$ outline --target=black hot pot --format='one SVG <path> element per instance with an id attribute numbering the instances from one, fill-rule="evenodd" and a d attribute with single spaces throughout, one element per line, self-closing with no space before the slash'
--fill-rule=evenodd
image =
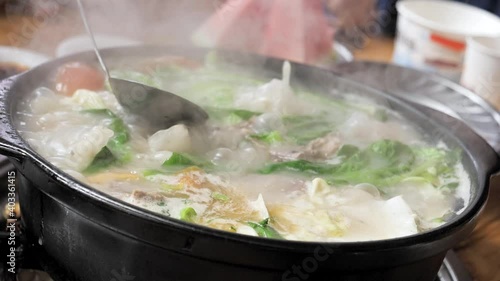
<path id="1" fill-rule="evenodd" d="M 409 104 L 388 95 L 340 77 L 328 71 L 300 64 L 292 64 L 294 77 L 323 93 L 333 89 L 340 93 L 348 92 L 369 96 L 381 101 L 416 124 L 429 135 L 437 135 L 451 147 L 458 147 L 464 150 L 462 161 L 472 179 L 471 198 L 465 211 L 443 226 L 417 235 L 389 240 L 352 243 L 317 243 L 264 239 L 237 235 L 186 223 L 143 210 L 111 197 L 79 182 L 59 170 L 33 151 L 16 130 L 16 106 L 22 98 L 40 85 L 49 85 L 51 76 L 59 65 L 72 61 L 96 62 L 94 55 L 90 52 L 59 59 L 42 65 L 16 77 L 3 81 L 0 87 L 0 152 L 9 156 L 19 172 L 18 189 L 28 240 L 37 245 L 45 255 L 43 262 L 49 272 L 57 276 L 59 272 L 50 272 L 50 263 L 58 263 L 60 272 L 74 281 L 190 280 L 291 281 L 307 280 L 392 281 L 433 281 L 447 251 L 469 235 L 474 227 L 476 219 L 486 201 L 491 178 L 498 165 L 498 156 L 486 142 L 461 122 L 435 111 Z M 171 47 L 132 47 L 103 50 L 108 65 L 123 60 L 142 59 L 174 54 L 193 59 L 203 59 L 206 50 Z M 243 66 L 259 67 L 272 73 L 280 73 L 283 60 L 225 52 L 224 59 Z"/>

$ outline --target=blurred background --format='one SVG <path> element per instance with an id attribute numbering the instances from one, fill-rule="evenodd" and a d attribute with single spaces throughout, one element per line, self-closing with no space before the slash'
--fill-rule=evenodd
<path id="1" fill-rule="evenodd" d="M 180 1 L 158 0 L 141 1 L 127 0 L 86 0 L 85 4 L 88 9 L 91 23 L 96 33 L 111 35 L 129 40 L 150 43 L 177 44 L 192 44 L 192 34 L 212 15 L 218 11 L 220 16 L 229 18 L 239 13 L 240 7 L 249 6 L 248 1 L 242 0 L 186 0 Z M 57 48 L 64 39 L 83 33 L 82 23 L 76 10 L 75 0 L 0 0 L 0 45 L 7 45 L 31 49 L 52 56 L 57 55 Z M 377 40 L 374 44 L 371 39 L 390 38 L 395 36 L 397 19 L 396 0 L 314 0 L 310 3 L 320 3 L 323 14 L 314 13 L 315 19 L 324 16 L 334 31 L 331 36 L 351 49 L 359 59 L 366 59 L 386 61 L 392 57 L 392 40 Z M 500 14 L 500 2 L 495 0 L 460 0 L 456 2 L 465 2 L 495 14 Z M 265 13 L 252 15 L 252 23 L 266 21 L 269 16 Z M 261 6 L 271 6 L 273 2 L 279 3 L 281 1 L 264 1 L 254 0 L 254 4 L 261 2 Z M 302 1 L 290 1 L 287 5 L 291 9 Z M 368 55 L 357 50 L 370 47 Z M 311 30 L 306 33 L 318 32 L 318 30 Z M 297 17 L 292 17 L 292 21 L 298 21 Z M 231 7 L 239 12 L 231 12 Z M 239 29 L 246 30 L 247 26 Z M 237 17 L 242 18 L 241 14 Z"/>
<path id="2" fill-rule="evenodd" d="M 137 43 L 186 44 L 208 45 L 208 47 L 232 47 L 311 63 L 318 63 L 315 57 L 332 55 L 331 49 L 316 48 L 315 44 L 323 40 L 334 41 L 344 46 L 359 59 L 386 62 L 392 59 L 399 64 L 421 68 L 426 68 L 421 65 L 410 65 L 408 56 L 397 51 L 393 54 L 395 44 L 399 41 L 406 42 L 411 45 L 413 39 L 403 34 L 401 40 L 394 41 L 398 12 L 395 6 L 400 2 L 412 1 L 382 0 L 318 0 L 306 1 L 298 0 L 286 2 L 277 0 L 266 1 L 258 0 L 186 0 L 180 1 L 158 0 L 141 1 L 127 0 L 86 0 L 85 5 L 88 10 L 91 24 L 95 32 L 106 37 L 98 42 L 104 47 L 116 45 Z M 0 0 L 0 45 L 29 49 L 51 57 L 58 56 L 82 49 L 82 40 L 71 41 L 75 36 L 82 35 L 84 30 L 74 0 Z M 266 42 L 275 41 L 278 33 L 284 37 L 287 45 L 317 49 L 313 55 L 314 60 L 276 51 L 271 47 L 262 47 Z M 451 11 L 443 13 L 437 8 L 428 5 L 427 10 L 418 9 L 407 12 L 414 19 L 432 10 L 438 11 L 442 15 L 440 24 L 452 25 L 466 14 L 459 13 L 454 16 Z M 493 14 L 500 15 L 500 1 L 492 0 L 457 0 L 453 2 L 463 2 Z M 488 27 L 478 26 L 472 32 L 482 34 L 500 32 L 500 26 L 486 22 Z M 259 43 L 255 46 L 241 46 L 242 34 Z M 460 75 L 456 69 L 449 71 L 445 69 L 441 73 L 457 81 Z M 461 45 L 466 37 L 453 32 L 447 35 L 452 41 L 457 39 Z M 453 54 L 441 52 L 440 56 L 444 57 L 457 55 L 451 60 L 463 60 L 464 52 Z M 432 58 L 428 60 L 441 67 L 455 63 Z M 216 38 L 209 42 L 196 41 L 196 34 Z M 267 29 L 267 35 L 252 38 L 247 34 L 254 34 L 261 29 Z M 492 32 L 476 32 L 487 28 Z M 456 68 L 461 71 L 462 61 Z M 474 26 L 474 20 L 466 23 Z M 299 30 L 299 36 L 291 36 Z M 424 70 L 437 70 L 431 67 Z M 324 20 L 329 27 L 323 25 Z"/>

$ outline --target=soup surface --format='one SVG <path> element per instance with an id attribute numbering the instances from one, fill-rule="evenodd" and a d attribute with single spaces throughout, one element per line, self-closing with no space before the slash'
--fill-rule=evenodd
<path id="1" fill-rule="evenodd" d="M 470 181 L 461 163 L 461 153 L 447 147 L 441 142 L 431 141 L 413 125 L 396 113 L 369 99 L 347 92 L 317 93 L 305 86 L 290 87 L 290 64 L 284 63 L 282 77 L 264 79 L 265 75 L 222 63 L 209 56 L 205 64 L 173 57 L 116 68 L 112 76 L 134 80 L 179 94 L 205 108 L 210 116 L 206 124 L 194 128 L 181 123 L 162 130 L 152 129 L 145 120 L 127 113 L 107 89 L 102 74 L 91 66 L 75 63 L 64 66 L 55 73 L 53 87 L 40 87 L 25 99 L 19 108 L 21 133 L 34 149 L 49 161 L 73 177 L 126 202 L 180 220 L 236 233 L 278 239 L 339 242 L 375 240 L 406 236 L 437 227 L 464 209 L 469 200 Z"/>

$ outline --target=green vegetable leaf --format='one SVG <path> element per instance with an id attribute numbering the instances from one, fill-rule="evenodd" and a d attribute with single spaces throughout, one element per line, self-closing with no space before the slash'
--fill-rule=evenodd
<path id="1" fill-rule="evenodd" d="M 441 224 L 446 222 L 443 217 L 439 217 L 441 218 L 436 218 L 432 220 L 432 222 Z"/>
<path id="2" fill-rule="evenodd" d="M 169 159 L 166 160 L 163 164 L 164 167 L 177 166 L 196 166 L 196 162 L 193 160 L 188 156 L 184 154 L 174 152 Z"/>
<path id="3" fill-rule="evenodd" d="M 145 177 L 153 176 L 163 174 L 163 172 L 159 170 L 155 169 L 148 169 L 150 170 L 145 170 L 142 172 L 142 176 Z"/>
<path id="4" fill-rule="evenodd" d="M 211 119 L 215 120 L 220 121 L 226 124 L 237 124 L 248 120 L 253 117 L 261 114 L 261 113 L 240 109 L 221 108 L 211 107 L 205 107 L 205 109 L 208 113 Z"/>
<path id="5" fill-rule="evenodd" d="M 238 109 L 232 109 L 234 110 L 230 110 L 230 114 L 234 115 L 242 119 L 243 120 L 248 120 L 254 116 L 260 115 L 261 113 L 254 112 L 246 110 Z"/>
<path id="6" fill-rule="evenodd" d="M 182 209 L 180 213 L 180 218 L 182 221 L 189 222 L 193 222 L 197 215 L 196 211 L 191 207 L 187 207 L 183 209 Z"/>
<path id="7" fill-rule="evenodd" d="M 353 145 L 345 144 L 338 150 L 336 155 L 339 157 L 348 158 L 352 157 L 354 155 L 359 152 L 359 148 Z"/>
<path id="8" fill-rule="evenodd" d="M 262 134 L 255 134 L 250 136 L 250 137 L 264 142 L 269 144 L 273 144 L 283 142 L 284 139 L 283 138 L 280 132 L 276 131 L 273 131 L 268 133 Z"/>
<path id="9" fill-rule="evenodd" d="M 450 151 L 433 147 L 417 147 L 413 149 L 416 156 L 416 160 L 412 170 L 407 173 L 389 180 L 397 181 L 402 178 L 417 177 L 421 177 L 436 187 L 441 186 L 440 178 L 447 178 L 454 177 L 454 173 L 455 165 L 460 161 L 461 155 L 460 150 L 452 150 Z"/>
<path id="10" fill-rule="evenodd" d="M 269 224 L 270 219 L 268 218 L 258 223 L 252 222 L 247 222 L 247 224 L 255 230 L 259 237 L 270 238 L 279 239 L 283 239 L 283 238 L 276 230 L 272 228 Z"/>
<path id="11" fill-rule="evenodd" d="M 440 186 L 440 178 L 452 175 L 460 154 L 455 151 L 451 151 L 435 148 L 412 148 L 397 141 L 384 140 L 373 143 L 363 150 L 351 145 L 345 145 L 336 153 L 343 161 L 339 164 L 318 163 L 302 160 L 290 161 L 270 164 L 259 170 L 260 174 L 269 174 L 279 172 L 299 172 L 312 177 L 320 176 L 332 184 L 349 184 L 370 183 L 380 188 L 398 183 L 411 178 L 418 178 L 432 184 L 436 187 Z"/>
<path id="12" fill-rule="evenodd" d="M 117 163 L 118 161 L 107 147 L 104 147 L 94 158 L 92 162 L 83 172 L 86 173 L 90 174 L 98 172 L 104 169 Z"/>
<path id="13" fill-rule="evenodd" d="M 388 184 L 387 179 L 393 176 L 408 172 L 411 168 L 415 160 L 415 156 L 410 148 L 402 143 L 390 141 L 381 141 L 373 144 L 366 149 L 356 153 L 340 164 L 334 172 L 327 178 L 332 182 L 345 182 L 353 184 L 366 183 L 371 183 L 379 187 L 382 187 Z"/>
<path id="14" fill-rule="evenodd" d="M 451 182 L 453 183 L 449 183 L 442 186 L 441 189 L 443 188 L 454 189 L 458 188 L 459 184 L 460 186 L 459 182 Z"/>
<path id="15" fill-rule="evenodd" d="M 114 148 L 119 149 L 124 149 L 121 146 L 129 141 L 129 132 L 127 127 L 121 118 L 114 114 L 111 110 L 107 109 L 92 109 L 90 110 L 86 110 L 83 112 L 102 116 L 108 119 L 108 128 L 112 130 L 114 133 L 113 137 L 109 141 L 107 146 L 113 151 Z M 120 154 L 123 151 L 115 151 Z"/>
<path id="16" fill-rule="evenodd" d="M 166 160 L 162 165 L 162 167 L 167 168 L 169 171 L 183 169 L 194 166 L 205 169 L 209 169 L 213 166 L 212 164 L 201 159 L 187 154 L 180 153 L 174 152 L 169 159 Z"/>
<path id="17" fill-rule="evenodd" d="M 275 172 L 284 171 L 302 172 L 306 173 L 319 175 L 320 174 L 324 174 L 332 172 L 335 167 L 334 165 L 325 164 L 319 163 L 313 163 L 309 161 L 303 160 L 297 160 L 293 161 L 289 161 L 271 164 L 266 166 L 258 171 L 262 174 L 270 174 Z"/>
<path id="18" fill-rule="evenodd" d="M 287 116 L 283 118 L 283 122 L 287 130 L 287 137 L 293 140 L 300 145 L 306 144 L 313 140 L 324 136 L 331 132 L 334 128 L 333 124 L 324 116 Z"/>
<path id="19" fill-rule="evenodd" d="M 213 199 L 225 202 L 230 200 L 230 198 L 226 195 L 221 193 L 215 192 L 211 194 L 211 196 Z"/>
<path id="20" fill-rule="evenodd" d="M 92 109 L 88 110 L 84 110 L 83 113 L 93 114 L 107 118 L 108 128 L 112 130 L 114 134 L 103 149 L 97 154 L 91 164 L 83 171 L 86 173 L 94 173 L 113 165 L 116 165 L 126 163 L 130 161 L 132 157 L 130 148 L 127 144 L 130 138 L 128 129 L 122 119 L 120 118 L 109 109 Z"/>

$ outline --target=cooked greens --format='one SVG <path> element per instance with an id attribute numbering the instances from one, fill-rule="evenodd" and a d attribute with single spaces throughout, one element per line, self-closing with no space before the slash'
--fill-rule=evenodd
<path id="1" fill-rule="evenodd" d="M 177 57 L 169 57 L 137 62 L 131 67 L 114 70 L 112 76 L 136 81 L 179 94 L 205 108 L 209 115 L 208 122 L 201 127 L 180 124 L 154 131 L 138 116 L 128 116 L 111 92 L 79 89 L 71 97 L 59 95 L 47 88 L 38 89 L 29 98 L 20 119 L 21 131 L 39 153 L 60 168 L 79 179 L 129 203 L 182 221 L 246 235 L 277 239 L 337 242 L 378 240 L 406 236 L 439 226 L 458 213 L 457 206 L 467 206 L 470 195 L 470 180 L 461 162 L 461 151 L 450 148 L 439 140 L 432 142 L 400 115 L 366 97 L 350 93 L 349 87 L 329 90 L 297 81 L 291 86 L 291 65 L 285 62 L 281 75 L 239 68 L 211 52 L 204 63 Z"/>
<path id="2" fill-rule="evenodd" d="M 162 164 L 162 167 L 169 169 L 182 169 L 194 166 L 200 168 L 207 168 L 211 167 L 211 164 L 205 161 L 193 156 L 181 153 L 173 152 L 171 156 Z"/>
<path id="3" fill-rule="evenodd" d="M 310 116 L 306 115 L 304 116 L 287 116 L 283 118 L 283 122 L 287 129 L 287 136 L 294 141 L 299 144 L 306 144 L 311 141 L 318 138 L 326 135 L 332 131 L 335 123 L 329 120 L 327 116 Z"/>
<path id="4" fill-rule="evenodd" d="M 262 114 L 260 113 L 254 112 L 246 110 L 240 109 L 217 108 L 213 107 L 207 107 L 204 109 L 208 112 L 210 119 L 220 121 L 225 124 L 236 124 L 241 122 L 246 121 L 253 117 Z"/>
<path id="5" fill-rule="evenodd" d="M 127 144 L 129 140 L 129 135 L 128 128 L 122 120 L 109 109 L 90 109 L 83 112 L 86 113 L 96 115 L 106 120 L 107 127 L 113 131 L 114 133 L 113 137 L 109 140 L 105 147 L 95 156 L 94 160 L 85 171 L 87 173 L 94 173 L 115 164 L 123 164 L 129 162 L 132 158 L 130 148 Z"/>
<path id="6" fill-rule="evenodd" d="M 268 144 L 270 144 L 279 143 L 284 141 L 284 139 L 282 135 L 279 131 L 272 131 L 272 132 L 261 134 L 254 134 L 250 136 L 250 137 L 264 142 Z"/>
<path id="7" fill-rule="evenodd" d="M 255 230 L 259 237 L 270 238 L 279 239 L 283 239 L 283 237 L 274 229 L 270 226 L 269 225 L 270 220 L 271 219 L 267 218 L 266 219 L 260 222 L 257 223 L 251 222 L 246 223 Z"/>
<path id="8" fill-rule="evenodd" d="M 398 183 L 410 178 L 419 178 L 436 186 L 440 184 L 440 177 L 446 176 L 453 170 L 461 155 L 455 151 L 448 151 L 443 149 L 411 147 L 400 142 L 388 140 L 381 140 L 373 143 L 364 150 L 351 145 L 346 145 L 338 151 L 337 156 L 342 159 L 340 164 L 315 163 L 304 160 L 291 161 L 269 164 L 258 171 L 263 174 L 269 174 L 284 171 L 300 172 L 310 176 L 319 176 L 324 178 L 332 184 L 350 184 L 369 183 L 381 188 Z"/>
<path id="9" fill-rule="evenodd" d="M 187 222 L 194 222 L 194 220 L 197 215 L 196 211 L 191 207 L 187 207 L 183 209 L 182 209 L 180 213 L 180 219 Z"/>

